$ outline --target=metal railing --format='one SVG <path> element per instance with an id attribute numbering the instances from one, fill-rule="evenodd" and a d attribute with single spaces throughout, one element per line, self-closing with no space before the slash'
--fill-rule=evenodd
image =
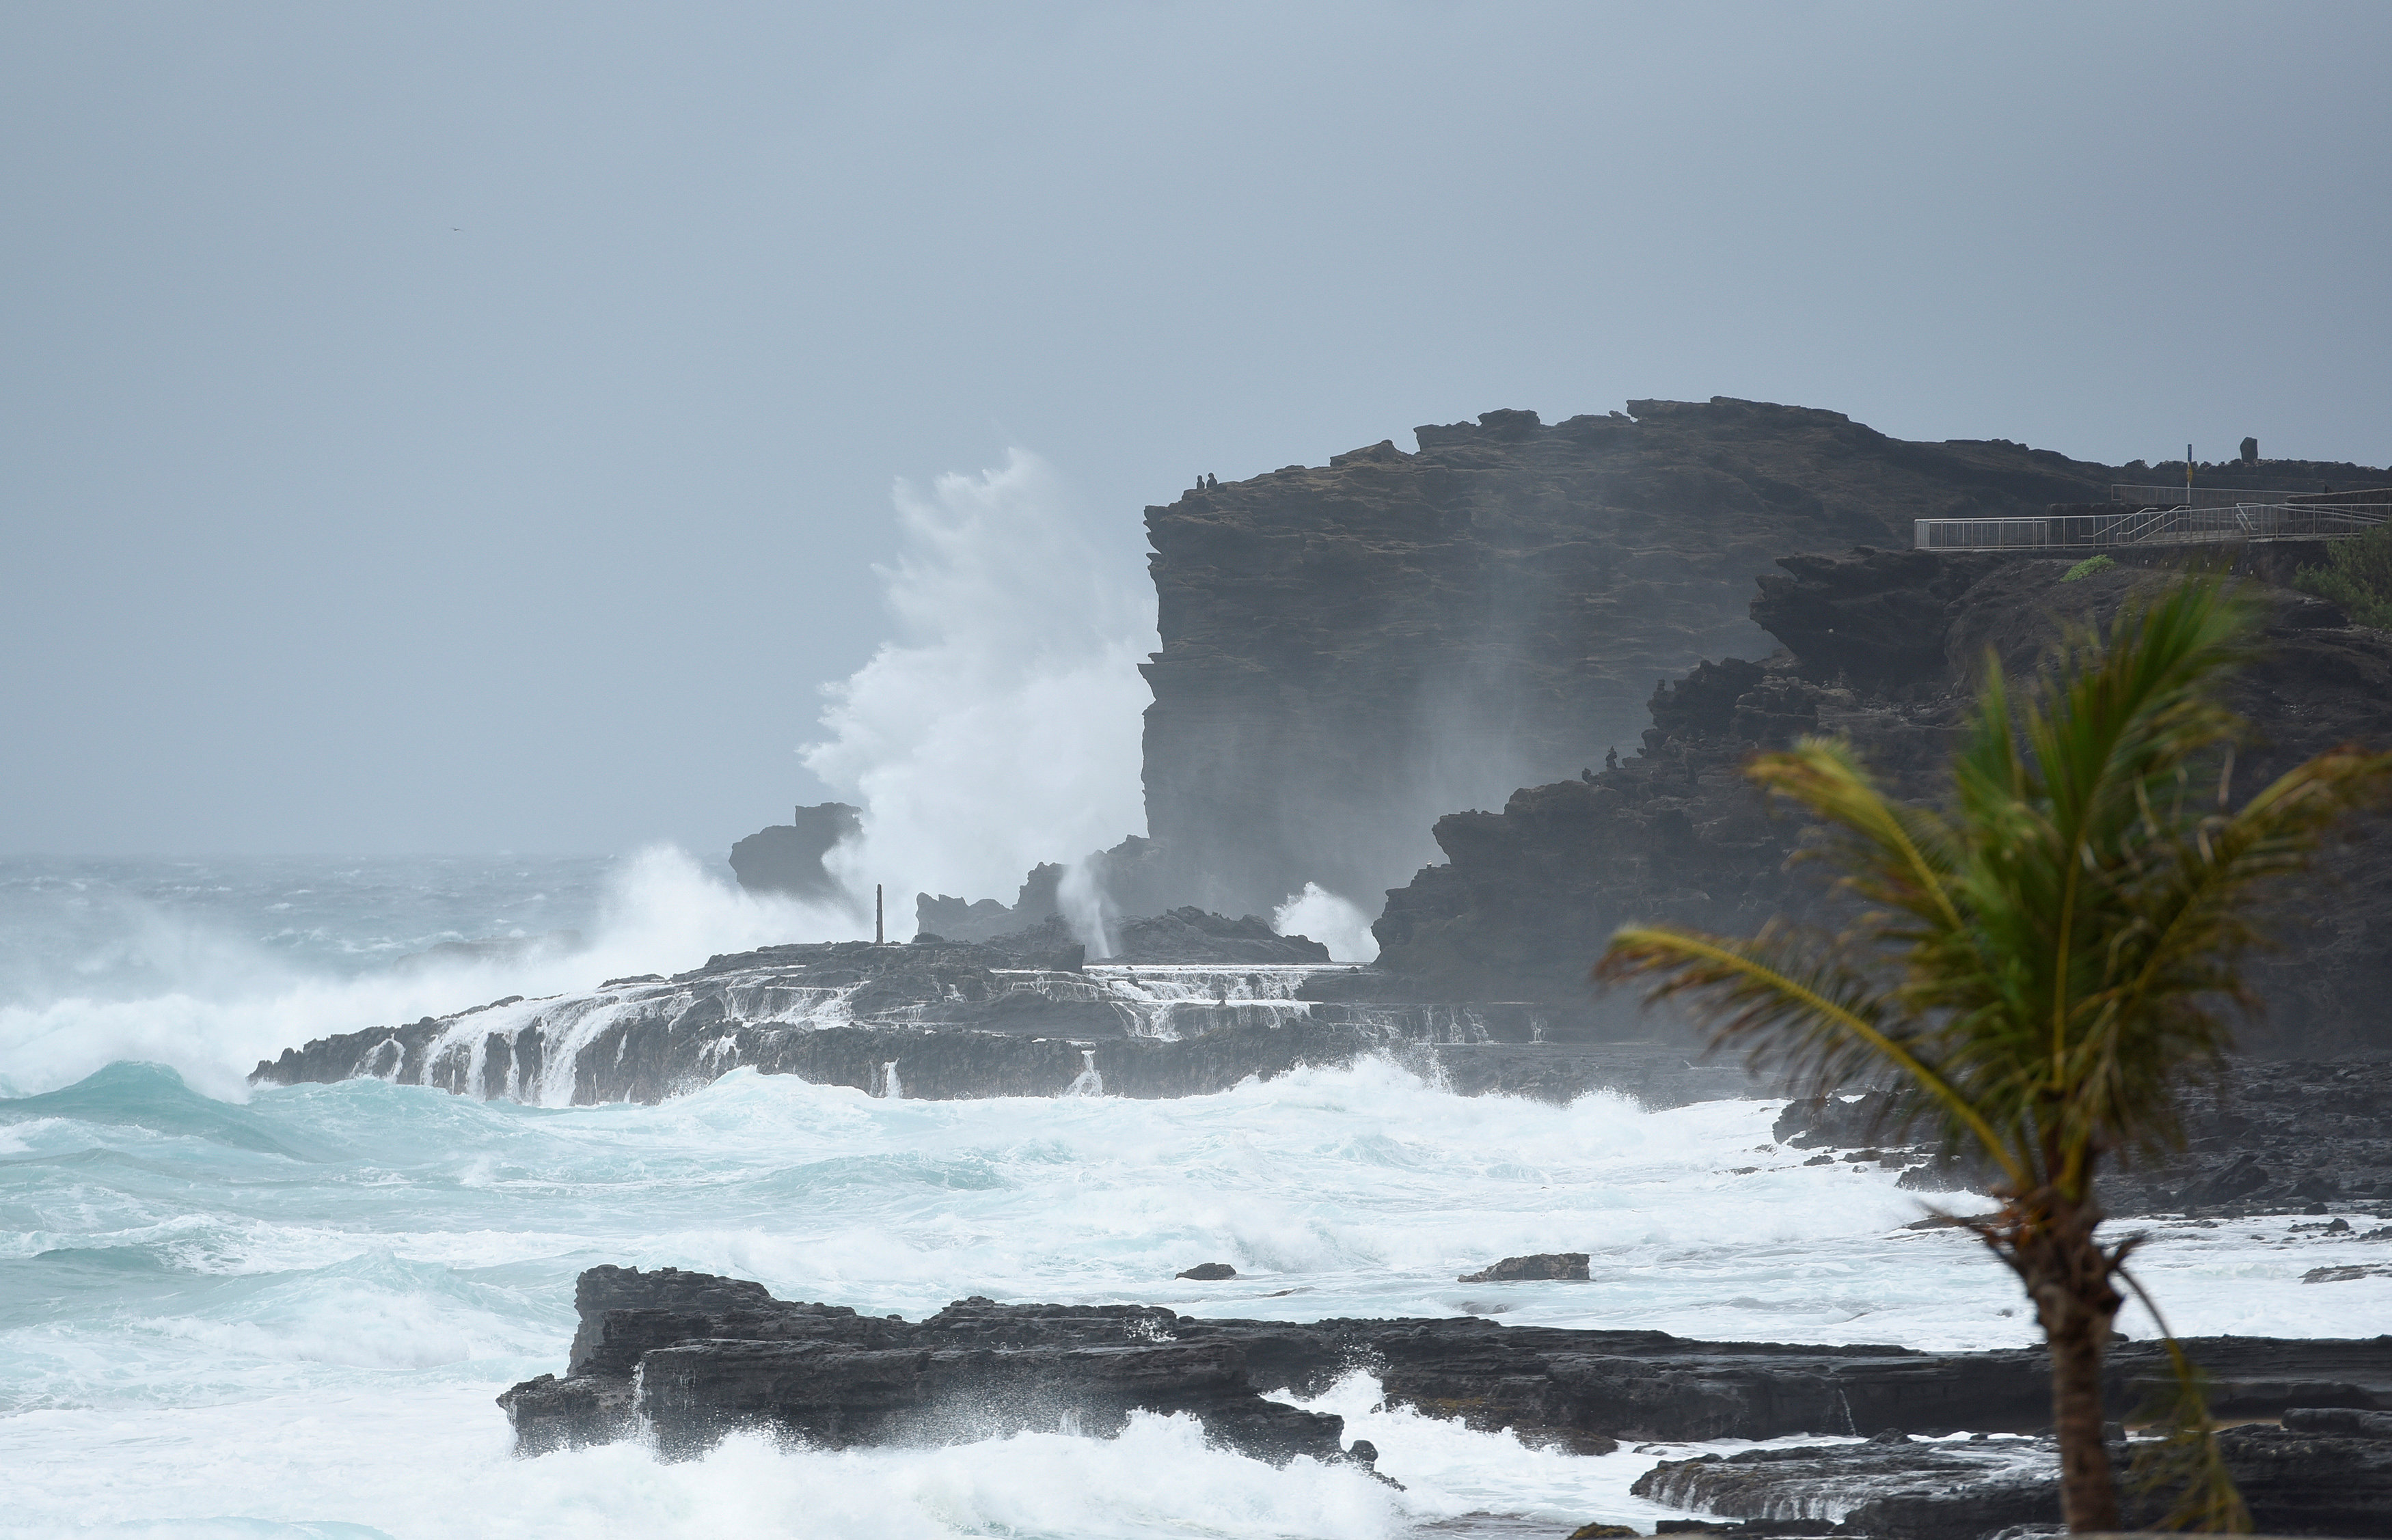
<path id="1" fill-rule="evenodd" d="M 2116 548 L 2347 537 L 2363 534 L 2392 518 L 2392 504 L 2344 505 L 2245 503 L 2226 507 L 2182 507 L 2126 512 L 2014 517 L 1916 519 L 1916 550 L 2096 550 Z"/>
<path id="2" fill-rule="evenodd" d="M 2109 489 L 2112 501 L 2123 504 L 2134 504 L 2148 508 L 2204 508 L 2230 507 L 2242 503 L 2275 504 L 2293 500 L 2300 495 L 2290 490 L 2161 484 L 2112 484 Z"/>

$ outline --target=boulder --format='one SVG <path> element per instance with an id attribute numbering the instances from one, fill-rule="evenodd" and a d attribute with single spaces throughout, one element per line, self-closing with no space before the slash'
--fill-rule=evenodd
<path id="1" fill-rule="evenodd" d="M 1456 1281 L 1463 1283 L 1480 1283 L 1542 1280 L 1586 1281 L 1590 1278 L 1590 1253 L 1572 1252 L 1568 1253 L 1546 1253 L 1507 1258 L 1477 1272 L 1462 1275 Z"/>

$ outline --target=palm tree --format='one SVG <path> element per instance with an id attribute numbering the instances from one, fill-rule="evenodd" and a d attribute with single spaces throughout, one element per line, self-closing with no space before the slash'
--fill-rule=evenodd
<path id="1" fill-rule="evenodd" d="M 2232 754 L 2248 726 L 2221 703 L 2218 687 L 2251 651 L 2255 613 L 2215 578 L 2183 582 L 2111 626 L 2073 635 L 2048 680 L 2018 704 L 1993 666 L 1941 811 L 1889 798 L 1842 740 L 1813 738 L 1748 764 L 1754 782 L 1821 820 L 1858 917 L 1834 935 L 1774 922 L 1751 939 L 1728 939 L 1660 925 L 1622 928 L 1595 969 L 1597 978 L 1648 977 L 1653 1000 L 1684 996 L 1714 1029 L 1714 1045 L 1739 1044 L 1835 1085 L 1874 1074 L 1913 1090 L 1907 1105 L 1993 1170 L 1997 1212 L 1968 1223 L 2022 1282 L 2049 1347 L 2063 1510 L 2072 1533 L 2117 1529 L 2120 1510 L 2102 1428 L 2101 1364 L 2126 1272 L 2136 1239 L 2104 1242 L 2095 1179 L 2102 1161 L 2180 1148 L 2179 1083 L 2220 1071 L 2231 1038 L 2221 1011 L 2258 1007 L 2236 964 L 2260 938 L 2251 914 L 2255 887 L 2305 868 L 2332 823 L 2386 785 L 2392 756 L 2343 747 L 2319 756 L 2233 807 Z M 2191 1390 L 2192 1440 L 2212 1457 L 2205 1486 L 2174 1517 L 2207 1527 L 2248 1527 L 2230 1484 L 2222 1481 L 2198 1387 Z"/>

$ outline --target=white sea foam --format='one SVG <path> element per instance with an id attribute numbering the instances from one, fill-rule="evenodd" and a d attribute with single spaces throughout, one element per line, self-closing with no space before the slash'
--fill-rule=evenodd
<path id="1" fill-rule="evenodd" d="M 1379 945 L 1372 930 L 1372 916 L 1353 902 L 1309 881 L 1300 891 L 1274 908 L 1272 928 L 1280 935 L 1303 935 L 1326 946 L 1334 961 L 1365 964 L 1377 960 Z"/>
<path id="2" fill-rule="evenodd" d="M 805 935 L 809 915 L 743 896 L 672 853 L 624 863 L 582 947 L 507 964 L 327 975 L 223 928 L 112 949 L 135 969 L 0 1009 L 0 1074 L 44 1097 L 0 1112 L 0 1468 L 9 1473 L 0 1531 L 253 1535 L 682 1534 L 1394 1535 L 1484 1509 L 1552 1524 L 1652 1520 L 1626 1488 L 1651 1456 L 1579 1459 L 1378 1404 L 1367 1379 L 1346 1380 L 1314 1402 L 1379 1445 L 1402 1495 L 1344 1469 L 1268 1468 L 1206 1448 L 1188 1425 L 1146 1418 L 1112 1443 L 1042 1435 L 949 1449 L 826 1454 L 737 1439 L 704 1460 L 663 1465 L 637 1444 L 514 1461 L 493 1395 L 513 1381 L 563 1367 L 575 1274 L 598 1262 L 691 1267 L 760 1279 L 781 1295 L 921 1316 L 959 1297 L 1164 1304 L 1190 1314 L 1284 1318 L 1486 1314 L 1506 1323 L 1648 1327 L 1711 1338 L 1987 1348 L 2034 1339 L 2009 1277 L 1964 1236 L 1902 1229 L 1927 1207 L 1878 1165 L 1810 1165 L 1769 1138 L 1775 1103 L 1718 1103 L 1653 1112 L 1611 1094 L 1563 1105 L 1453 1096 L 1386 1062 L 1310 1070 L 1180 1102 L 1112 1098 L 1092 1078 L 1072 1097 L 926 1103 L 742 1071 L 657 1106 L 525 1106 L 364 1080 L 222 1099 L 248 1060 L 318 1033 L 699 962 L 708 952 Z M 2303 1285 L 2313 1266 L 2392 1260 L 2358 1212 L 2356 1235 L 2293 1233 L 2288 1217 L 2155 1226 L 2139 1267 L 2181 1331 L 2368 1335 L 2392 1309 L 2392 1277 Z M 1226 998 L 1261 1015 L 1300 1013 L 1299 969 L 1093 968 L 1159 1032 L 1189 1001 Z M 1593 1281 L 1467 1287 L 1455 1276 L 1509 1254 L 1586 1249 Z M 191 1076 L 119 1064 L 52 1091 L 125 1045 Z M 1203 1261 L 1231 1262 L 1237 1278 L 1201 1286 L 1175 1275 Z M 143 998 L 181 966 L 188 988 Z"/>
<path id="3" fill-rule="evenodd" d="M 692 967 L 712 954 L 784 942 L 854 938 L 853 920 L 830 909 L 740 890 L 675 848 L 660 847 L 640 851 L 612 873 L 591 934 L 581 946 L 528 949 L 522 956 L 478 961 L 443 958 L 405 968 L 332 975 L 237 933 L 228 923 L 126 904 L 124 937 L 87 960 L 96 976 L 127 954 L 140 957 L 144 976 L 164 985 L 158 993 L 133 997 L 69 989 L 0 1003 L 0 1094 L 27 1094 L 69 1083 L 114 1060 L 137 1059 L 172 1065 L 211 1094 L 237 1099 L 254 1063 L 314 1038 L 452 1012 L 510 994 L 540 996 L 588 990 L 606 977 Z"/>
<path id="4" fill-rule="evenodd" d="M 898 634 L 849 679 L 826 687 L 821 724 L 828 736 L 803 750 L 803 762 L 826 783 L 863 805 L 864 835 L 829 861 L 859 893 L 883 883 L 903 910 L 916 890 L 1010 899 L 1024 872 L 1040 861 L 1072 860 L 1144 830 L 1139 717 L 1150 697 L 1137 666 L 1157 645 L 1152 592 L 1131 552 L 1107 552 L 1072 511 L 1061 479 L 1037 456 L 1015 450 L 1003 466 L 974 476 L 942 475 L 926 493 L 901 483 L 895 499 L 904 547 L 894 566 L 879 570 Z M 1082 938 L 1100 950 L 1101 932 Z"/>
<path id="5" fill-rule="evenodd" d="M 1626 1487 L 1650 1456 L 1581 1460 L 1377 1404 L 1368 1382 L 1348 1380 L 1313 1403 L 1346 1417 L 1408 1493 L 1315 1467 L 1279 1471 L 1202 1448 L 1191 1428 L 1148 1418 L 1113 1443 L 1042 1436 L 950 1449 L 824 1455 L 738 1440 L 703 1461 L 662 1466 L 635 1445 L 514 1462 L 492 1395 L 513 1380 L 562 1367 L 574 1274 L 594 1262 L 686 1266 L 760 1279 L 781 1295 L 922 1315 L 958 1297 L 1164 1303 L 1190 1314 L 1288 1318 L 1483 1313 L 1506 1322 L 1658 1328 L 1716 1339 L 2018 1346 L 2033 1338 L 2008 1275 L 1964 1236 L 1902 1229 L 1924 1206 L 1878 1166 L 1803 1166 L 1804 1153 L 1766 1147 L 1775 1103 L 1718 1103 L 1652 1112 L 1609 1094 L 1562 1105 L 1450 1095 L 1389 1065 L 1367 1062 L 1165 1103 L 1091 1095 L 942 1103 L 882 1098 L 744 1071 L 661 1106 L 540 1109 L 370 1081 L 272 1090 L 238 1107 L 115 1070 L 6 1128 L 19 1150 L 0 1171 L 0 1230 L 22 1238 L 0 1276 L 0 1463 L 38 1500 L 0 1523 L 351 1522 L 396 1535 L 698 1533 L 1397 1535 L 1414 1523 L 1487 1509 L 1560 1521 L 1650 1521 Z M 2309 1266 L 2392 1258 L 2392 1245 L 2292 1235 L 2281 1219 L 2158 1227 L 2142 1269 L 2182 1330 L 2364 1335 L 2392 1304 L 2392 1279 L 2303 1286 Z M 1508 1253 L 1587 1249 L 1594 1281 L 1465 1287 L 1454 1276 Z M 1174 1276 L 1196 1261 L 1230 1261 L 1239 1277 L 1203 1286 Z"/>

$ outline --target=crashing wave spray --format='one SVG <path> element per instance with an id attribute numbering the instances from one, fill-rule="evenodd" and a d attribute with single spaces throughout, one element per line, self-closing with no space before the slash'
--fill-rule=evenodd
<path id="1" fill-rule="evenodd" d="M 122 923 L 164 962 L 146 964 L 135 974 L 136 990 L 120 995 L 101 968 L 76 989 L 40 988 L 0 1001 L 0 1096 L 34 1094 L 72 1083 L 117 1059 L 171 1064 L 199 1089 L 215 1096 L 240 1099 L 251 1066 L 314 1038 L 402 1023 L 509 995 L 540 997 L 585 992 L 606 978 L 694 968 L 712 954 L 784 942 L 852 937 L 852 919 L 826 907 L 734 888 L 677 848 L 656 847 L 639 851 L 611 871 L 584 944 L 505 953 L 408 959 L 409 966 L 376 966 L 345 977 L 334 976 L 242 934 L 238 923 L 146 907 L 128 909 Z M 395 1044 L 367 1068 L 380 1078 L 396 1077 L 402 1056 Z M 103 955 L 124 950 L 111 940 Z"/>
<path id="2" fill-rule="evenodd" d="M 894 565 L 878 568 L 898 634 L 848 679 L 827 685 L 820 723 L 829 736 L 800 750 L 805 767 L 864 809 L 862 837 L 837 849 L 825 862 L 859 893 L 882 881 L 896 896 L 919 891 L 1007 897 L 1034 863 L 1105 847 L 1145 827 L 1141 783 L 1141 714 L 1150 699 L 1137 665 L 1158 646 L 1153 595 L 1129 552 L 1104 550 L 1071 511 L 1059 476 L 1039 457 L 1016 449 L 994 471 L 941 476 L 926 494 L 902 482 L 893 494 L 904 545 Z M 1075 903 L 1075 925 L 1096 953 L 1106 942 L 1094 906 Z"/>
<path id="3" fill-rule="evenodd" d="M 1280 935 L 1302 935 L 1327 946 L 1332 958 L 1340 962 L 1364 964 L 1374 962 L 1380 952 L 1370 915 L 1349 900 L 1309 881 L 1303 889 L 1274 908 L 1271 928 Z"/>

